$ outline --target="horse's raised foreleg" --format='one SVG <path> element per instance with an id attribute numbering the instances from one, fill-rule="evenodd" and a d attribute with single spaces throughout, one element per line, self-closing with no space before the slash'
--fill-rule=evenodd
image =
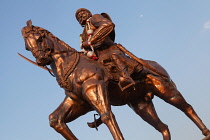
<path id="1" fill-rule="evenodd" d="M 171 140 L 170 132 L 169 131 L 168 126 L 161 121 L 158 116 L 156 112 L 153 104 L 152 101 L 147 101 L 142 100 L 134 102 L 133 102 L 128 105 L 135 111 L 136 115 L 137 114 L 145 121 L 151 125 L 157 130 L 162 133 L 163 137 L 163 140 Z"/>
<path id="2" fill-rule="evenodd" d="M 71 131 L 66 124 L 66 123 L 71 121 L 88 112 L 89 111 L 91 111 L 87 108 L 86 108 L 79 103 L 73 100 L 69 97 L 66 97 L 64 100 L 54 112 L 49 116 L 50 126 L 52 127 L 66 139 L 69 140 L 77 140 L 77 139 L 73 133 Z"/>
<path id="3" fill-rule="evenodd" d="M 107 125 L 114 139 L 115 140 L 124 140 L 123 136 L 121 132 L 115 119 L 115 117 L 111 110 L 111 107 L 108 100 L 108 93 L 106 87 L 106 86 L 102 80 L 92 79 L 87 79 L 83 84 L 83 95 L 90 105 L 100 114 L 102 122 Z"/>
<path id="4" fill-rule="evenodd" d="M 157 92 L 153 93 L 168 103 L 174 106 L 184 112 L 197 126 L 202 132 L 204 136 L 205 135 L 206 136 L 210 134 L 210 132 L 199 117 L 198 116 L 191 105 L 186 102 L 186 101 L 181 94 L 177 89 L 172 82 L 166 80 L 159 77 L 158 77 L 151 75 L 147 75 L 147 82 L 153 85 Z"/>

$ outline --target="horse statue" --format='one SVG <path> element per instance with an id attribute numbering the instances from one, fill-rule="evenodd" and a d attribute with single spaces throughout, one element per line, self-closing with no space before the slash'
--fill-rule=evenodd
<path id="1" fill-rule="evenodd" d="M 163 123 L 159 118 L 155 110 L 152 100 L 154 95 L 162 99 L 166 102 L 174 106 L 186 114 L 197 126 L 205 136 L 210 135 L 210 132 L 196 113 L 191 105 L 187 103 L 170 78 L 165 70 L 155 62 L 151 61 L 150 62 L 157 70 L 161 69 L 165 71 L 164 76 L 145 67 L 144 67 L 142 71 L 137 73 L 133 72 L 131 76 L 135 82 L 134 89 L 122 91 L 116 82 L 108 78 L 106 69 L 97 61 L 91 59 L 82 53 L 77 51 L 56 37 L 50 32 L 38 26 L 33 26 L 31 21 L 28 21 L 26 26 L 22 28 L 22 33 L 25 43 L 26 50 L 29 50 L 36 59 L 36 63 L 41 66 L 50 65 L 52 72 L 55 76 L 58 83 L 65 91 L 65 99 L 53 113 L 49 115 L 49 121 L 51 126 L 67 140 L 77 140 L 76 136 L 74 135 L 66 124 L 91 111 L 95 110 L 101 117 L 94 123 L 89 124 L 90 127 L 96 127 L 102 123 L 106 124 L 112 135 L 114 140 L 124 140 L 124 138 L 117 123 L 114 115 L 111 109 L 111 105 L 117 106 L 126 105 L 133 109 L 135 113 L 141 117 L 145 121 L 151 125 L 162 134 L 164 140 L 171 140 L 170 132 L 166 124 Z"/>

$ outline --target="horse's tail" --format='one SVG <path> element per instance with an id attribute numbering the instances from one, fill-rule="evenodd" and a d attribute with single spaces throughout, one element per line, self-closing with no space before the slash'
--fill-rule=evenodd
<path id="1" fill-rule="evenodd" d="M 117 47 L 122 51 L 135 60 L 147 68 L 161 76 L 162 76 L 167 79 L 169 79 L 169 76 L 167 72 L 161 65 L 154 61 L 146 60 L 145 60 L 141 58 L 136 57 L 134 54 L 129 51 L 124 47 L 120 44 L 117 44 Z"/>

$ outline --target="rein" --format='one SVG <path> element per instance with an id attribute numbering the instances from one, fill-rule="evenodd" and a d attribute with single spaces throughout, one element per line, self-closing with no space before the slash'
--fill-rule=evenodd
<path id="1" fill-rule="evenodd" d="M 52 52 L 51 54 L 52 56 L 58 54 L 67 53 L 73 50 L 66 50 L 64 51 Z"/>
<path id="2" fill-rule="evenodd" d="M 55 77 L 55 76 L 51 71 L 51 69 L 50 69 L 46 66 L 44 66 L 50 74 L 51 76 Z"/>

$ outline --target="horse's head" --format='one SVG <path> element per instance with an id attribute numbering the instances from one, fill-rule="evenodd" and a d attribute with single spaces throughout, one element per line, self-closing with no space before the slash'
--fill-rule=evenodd
<path id="1" fill-rule="evenodd" d="M 51 56 L 51 54 L 54 50 L 53 51 L 54 45 L 54 44 L 52 40 L 46 35 L 51 33 L 50 32 L 40 27 L 34 26 L 33 27 L 32 23 L 31 20 L 27 21 L 27 26 L 23 27 L 22 30 L 22 34 L 25 41 L 25 45 L 26 49 L 27 50 L 31 51 L 33 55 L 36 59 L 37 64 L 43 66 L 51 64 L 53 60 Z"/>

